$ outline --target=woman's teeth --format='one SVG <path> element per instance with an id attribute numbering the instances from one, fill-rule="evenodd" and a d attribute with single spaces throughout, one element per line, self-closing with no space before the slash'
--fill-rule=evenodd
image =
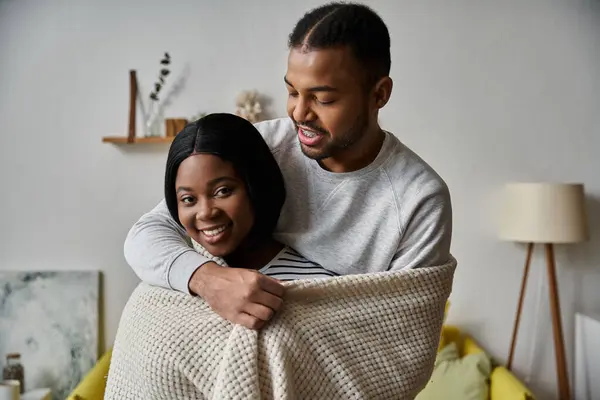
<path id="1" fill-rule="evenodd" d="M 212 237 L 210 236 L 215 236 L 227 229 L 228 225 L 222 225 L 222 226 L 212 230 L 205 230 L 201 231 L 207 236 Z"/>

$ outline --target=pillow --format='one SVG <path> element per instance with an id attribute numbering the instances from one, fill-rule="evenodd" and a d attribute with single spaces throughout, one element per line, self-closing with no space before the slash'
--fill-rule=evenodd
<path id="1" fill-rule="evenodd" d="M 468 355 L 462 358 L 460 358 L 456 343 L 453 342 L 446 346 L 438 353 L 432 375 L 428 384 L 417 396 L 414 400 L 487 400 L 489 392 L 489 379 L 492 368 L 490 358 L 483 352 Z"/>
<path id="2" fill-rule="evenodd" d="M 444 330 L 444 326 L 442 326 L 442 330 L 440 336 L 440 340 L 438 346 L 437 352 L 441 351 L 445 344 Z M 450 306 L 450 303 L 448 299 L 445 304 L 443 319 L 443 324 L 445 324 L 447 318 L 448 310 Z"/>

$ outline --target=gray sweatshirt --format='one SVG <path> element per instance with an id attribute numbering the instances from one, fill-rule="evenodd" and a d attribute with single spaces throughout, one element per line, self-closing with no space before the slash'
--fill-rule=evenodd
<path id="1" fill-rule="evenodd" d="M 308 259 L 338 274 L 353 274 L 437 265 L 449 261 L 452 230 L 452 211 L 450 195 L 446 184 L 431 167 L 390 133 L 386 133 L 383 145 L 376 159 L 365 168 L 350 173 L 331 173 L 321 168 L 317 162 L 304 156 L 300 148 L 295 127 L 288 117 L 256 124 L 281 168 L 286 184 L 287 197 L 274 235 L 275 239 L 291 247 Z M 209 260 L 193 250 L 185 231 L 172 219 L 163 200 L 152 210 L 141 217 L 129 231 L 124 246 L 125 258 L 138 276 L 144 282 L 189 293 L 188 282 L 194 271 Z"/>

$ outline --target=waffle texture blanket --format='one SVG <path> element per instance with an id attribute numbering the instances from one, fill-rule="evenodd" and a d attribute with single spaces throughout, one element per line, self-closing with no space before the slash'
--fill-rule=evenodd
<path id="1" fill-rule="evenodd" d="M 324 279 L 287 282 L 283 307 L 261 331 L 254 331 L 231 323 L 218 316 L 202 299 L 177 292 L 141 284 L 135 289 L 123 312 L 113 350 L 105 395 L 105 399 L 279 399 L 283 400 L 304 399 L 413 399 L 427 383 L 433 368 L 442 325 L 445 304 L 450 294 L 456 262 L 452 260 L 446 265 L 384 273 L 346 276 Z"/>

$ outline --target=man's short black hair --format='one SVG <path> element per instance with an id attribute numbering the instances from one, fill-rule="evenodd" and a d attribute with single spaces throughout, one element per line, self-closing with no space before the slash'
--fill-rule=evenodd
<path id="1" fill-rule="evenodd" d="M 368 84 L 371 85 L 381 78 L 389 75 L 391 63 L 389 32 L 384 22 L 372 9 L 365 5 L 352 3 L 334 2 L 316 8 L 306 13 L 298 22 L 289 37 L 289 49 L 300 47 L 310 50 L 348 46 L 367 72 Z"/>

